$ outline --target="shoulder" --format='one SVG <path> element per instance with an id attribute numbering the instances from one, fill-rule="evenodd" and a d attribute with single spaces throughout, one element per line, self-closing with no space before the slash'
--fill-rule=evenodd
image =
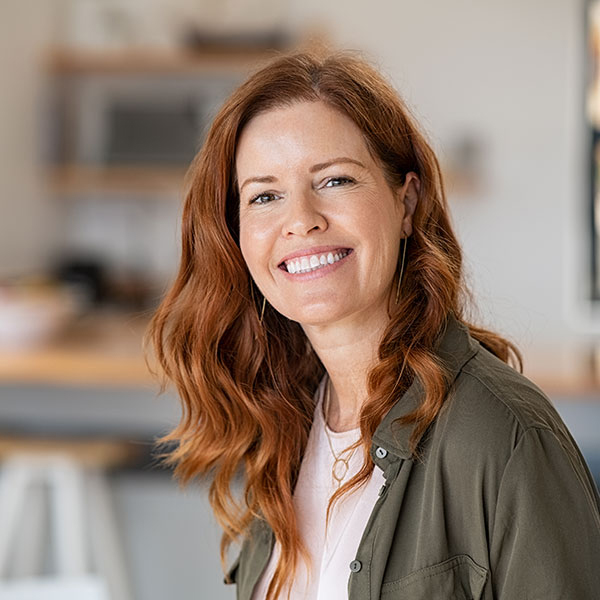
<path id="1" fill-rule="evenodd" d="M 574 441 L 564 423 L 546 394 L 534 383 L 480 345 L 478 351 L 463 366 L 455 380 L 444 406 L 440 412 L 432 431 L 432 441 L 438 449 L 464 464 L 465 460 L 483 463 L 482 467 L 494 464 L 500 472 L 524 438 L 537 437 L 551 439 L 573 457 L 579 454 Z"/>
<path id="2" fill-rule="evenodd" d="M 564 431 L 564 425 L 561 419 L 548 396 L 532 381 L 480 345 L 478 350 L 474 355 L 462 368 L 455 381 L 447 403 L 449 410 L 468 411 L 476 425 L 488 427 L 498 425 L 501 433 L 513 435 L 517 437 L 530 428 Z"/>
<path id="3" fill-rule="evenodd" d="M 586 515 L 596 532 L 600 526 L 600 500 L 593 479 L 576 443 L 546 394 L 531 381 L 481 346 L 476 353 L 463 365 L 455 380 L 446 402 L 424 440 L 422 469 L 432 481 L 442 482 L 445 489 L 452 489 L 452 501 L 473 511 L 482 500 L 491 515 L 499 511 L 505 521 L 510 520 L 506 515 L 520 512 L 533 513 L 541 498 L 553 498 L 552 503 L 557 511 L 576 505 L 578 513 Z M 531 501 L 530 510 L 525 510 L 525 496 Z"/>
<path id="4" fill-rule="evenodd" d="M 548 396 L 532 381 L 501 360 L 479 344 L 478 352 L 463 367 L 456 381 L 456 394 L 468 403 L 477 399 L 480 410 L 475 406 L 471 406 L 480 418 L 485 419 L 490 409 L 495 417 L 500 417 L 500 413 L 504 413 L 506 419 L 525 430 L 532 427 L 553 429 L 561 421 Z"/>

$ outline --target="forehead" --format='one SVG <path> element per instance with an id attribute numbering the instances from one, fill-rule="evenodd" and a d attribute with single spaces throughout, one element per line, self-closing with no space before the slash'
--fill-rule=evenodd
<path id="1" fill-rule="evenodd" d="M 323 102 L 299 102 L 288 106 L 275 108 L 259 114 L 249 121 L 241 132 L 236 151 L 236 168 L 238 176 L 247 175 L 255 175 L 254 171 L 295 166 L 301 167 L 327 160 L 337 156 L 349 156 L 358 160 L 370 162 L 370 155 L 362 133 L 355 123 L 345 114 Z"/>

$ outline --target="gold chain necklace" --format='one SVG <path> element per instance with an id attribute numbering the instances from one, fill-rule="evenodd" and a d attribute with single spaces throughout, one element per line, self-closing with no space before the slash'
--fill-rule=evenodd
<path id="1" fill-rule="evenodd" d="M 325 400 L 323 403 L 323 408 L 324 428 L 326 436 L 334 461 L 332 468 L 332 477 L 335 481 L 338 489 L 340 487 L 349 469 L 349 462 L 355 452 L 356 448 L 353 449 L 348 457 L 344 459 L 343 455 L 349 450 L 347 448 L 339 454 L 335 452 L 332 441 L 330 437 L 327 425 L 327 418 L 330 401 L 330 392 L 331 382 L 328 377 L 327 383 Z"/>

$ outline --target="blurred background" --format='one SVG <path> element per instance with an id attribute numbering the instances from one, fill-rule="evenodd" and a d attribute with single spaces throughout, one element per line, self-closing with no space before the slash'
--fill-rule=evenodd
<path id="1" fill-rule="evenodd" d="M 0 477 L 0 598 L 129 600 L 234 598 L 234 589 L 223 586 L 218 557 L 219 532 L 210 515 L 203 483 L 181 492 L 167 471 L 152 463 L 152 441 L 178 423 L 179 405 L 172 391 L 160 396 L 143 360 L 141 338 L 148 319 L 176 271 L 183 176 L 222 100 L 248 73 L 276 51 L 319 43 L 360 50 L 391 79 L 421 122 L 442 162 L 454 222 L 465 252 L 467 276 L 477 302 L 476 320 L 514 340 L 525 355 L 525 373 L 546 391 L 569 425 L 598 481 L 600 472 L 600 201 L 596 201 L 600 172 L 600 3 L 582 0 L 479 1 L 457 0 L 349 2 L 301 0 L 4 0 L 0 5 Z"/>

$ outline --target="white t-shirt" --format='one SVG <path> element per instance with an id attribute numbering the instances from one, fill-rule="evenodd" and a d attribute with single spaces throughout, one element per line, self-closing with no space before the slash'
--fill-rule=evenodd
<path id="1" fill-rule="evenodd" d="M 300 535 L 311 556 L 310 578 L 305 563 L 300 557 L 295 578 L 291 586 L 290 600 L 347 600 L 347 583 L 350 573 L 349 564 L 353 560 L 365 527 L 384 481 L 382 470 L 375 467 L 369 480 L 364 486 L 345 495 L 334 505 L 329 523 L 329 529 L 326 536 L 325 525 L 326 511 L 329 499 L 338 486 L 332 475 L 334 460 L 326 435 L 322 404 L 327 381 L 326 375 L 316 392 L 316 407 L 312 426 L 294 494 L 294 503 Z M 276 542 L 269 562 L 255 588 L 252 600 L 264 600 L 280 554 L 280 545 Z M 335 452 L 338 456 L 361 436 L 359 428 L 337 433 L 327 429 Z M 364 451 L 359 446 L 350 457 L 348 470 L 343 480 L 344 483 L 361 469 Z M 287 596 L 287 589 L 278 597 L 284 600 Z M 342 457 L 347 458 L 350 453 L 345 453 Z"/>

